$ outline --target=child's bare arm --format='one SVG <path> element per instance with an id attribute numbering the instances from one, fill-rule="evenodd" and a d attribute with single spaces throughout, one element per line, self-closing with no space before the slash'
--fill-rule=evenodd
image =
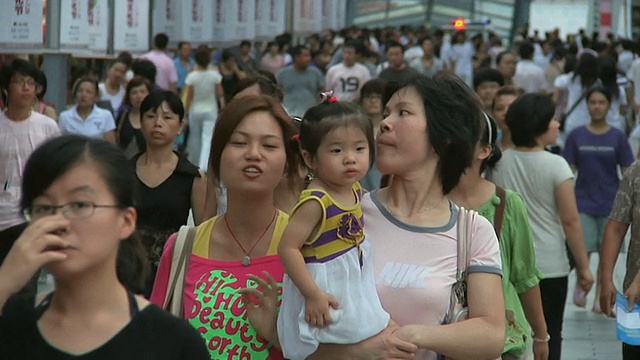
<path id="1" fill-rule="evenodd" d="M 329 312 L 329 307 L 337 308 L 338 304 L 337 300 L 320 289 L 307 269 L 303 256 L 300 250 L 304 244 L 316 231 L 324 215 L 321 205 L 316 201 L 310 200 L 299 206 L 291 217 L 277 249 L 288 276 L 294 283 L 305 299 L 305 319 L 312 325 L 321 327 L 331 323 L 331 318 Z"/>

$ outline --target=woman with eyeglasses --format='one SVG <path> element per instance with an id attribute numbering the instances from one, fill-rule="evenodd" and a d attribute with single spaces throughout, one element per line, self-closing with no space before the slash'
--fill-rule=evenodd
<path id="1" fill-rule="evenodd" d="M 20 206 L 31 220 L 0 268 L 0 352 L 3 358 L 17 360 L 84 358 L 199 360 L 210 359 L 200 336 L 184 320 L 179 320 L 134 294 L 142 285 L 146 264 L 141 246 L 135 235 L 136 212 L 133 206 L 134 179 L 131 171 L 126 171 L 129 162 L 121 151 L 103 140 L 71 135 L 49 140 L 33 153 L 26 164 Z M 7 302 L 8 297 L 20 289 L 43 266 L 55 277 L 56 290 L 41 298 L 21 299 Z"/>
<path id="2" fill-rule="evenodd" d="M 101 108 L 96 105 L 100 92 L 98 83 L 95 79 L 87 77 L 82 77 L 76 81 L 72 89 L 72 93 L 77 103 L 72 108 L 61 113 L 58 122 L 60 129 L 63 134 L 71 134 L 82 135 L 94 138 L 103 139 L 113 144 L 116 144 L 116 127 L 114 118 L 111 112 Z"/>

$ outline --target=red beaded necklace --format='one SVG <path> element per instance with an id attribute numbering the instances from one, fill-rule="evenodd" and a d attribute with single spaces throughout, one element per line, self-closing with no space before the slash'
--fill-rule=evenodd
<path id="1" fill-rule="evenodd" d="M 255 242 L 248 251 L 244 247 L 239 241 L 232 230 L 227 219 L 226 214 L 223 216 L 225 223 L 227 229 L 236 243 L 242 250 L 245 254 L 241 262 L 243 266 L 248 266 L 251 264 L 251 260 L 250 255 L 251 253 L 264 236 L 275 220 L 277 212 L 274 208 L 274 212 L 271 220 L 267 226 Z"/>

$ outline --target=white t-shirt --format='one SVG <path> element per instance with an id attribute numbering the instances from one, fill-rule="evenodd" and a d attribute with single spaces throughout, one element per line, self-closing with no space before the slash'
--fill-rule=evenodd
<path id="1" fill-rule="evenodd" d="M 111 101 L 112 109 L 117 110 L 120 106 L 123 100 L 126 93 L 126 89 L 124 86 L 120 86 L 119 90 L 118 90 L 117 94 L 113 95 L 109 94 L 107 91 L 105 83 L 99 83 L 100 95 L 100 99 L 104 101 Z"/>
<path id="2" fill-rule="evenodd" d="M 185 85 L 191 85 L 193 89 L 193 101 L 190 110 L 193 113 L 202 113 L 211 112 L 217 115 L 218 111 L 218 107 L 215 90 L 216 85 L 221 83 L 222 79 L 222 75 L 216 70 L 208 69 L 206 70 L 196 70 L 189 73 L 185 80 Z"/>
<path id="3" fill-rule="evenodd" d="M 28 119 L 21 121 L 14 121 L 7 118 L 4 112 L 0 112 L 0 179 L 2 187 L 0 191 L 0 231 L 26 222 L 20 210 L 21 187 L 23 178 L 24 166 L 32 152 L 42 143 L 48 139 L 60 135 L 60 131 L 55 121 L 48 117 L 37 112 L 33 111 Z"/>
<path id="4" fill-rule="evenodd" d="M 473 44 L 469 42 L 459 43 L 451 46 L 450 60 L 455 61 L 455 74 L 459 76 L 469 76 L 473 74 L 473 55 L 475 54 L 475 50 Z"/>
<path id="5" fill-rule="evenodd" d="M 77 104 L 70 109 L 62 112 L 59 117 L 58 126 L 63 134 L 74 134 L 87 136 L 87 137 L 103 139 L 105 134 L 116 129 L 114 118 L 111 112 L 94 105 L 93 110 L 85 120 L 81 118 L 77 111 Z"/>
<path id="6" fill-rule="evenodd" d="M 358 99 L 361 87 L 371 78 L 369 70 L 364 65 L 357 63 L 350 67 L 345 66 L 344 63 L 340 63 L 331 67 L 326 74 L 326 83 L 327 89 L 334 91 L 334 94 L 339 101 L 354 101 Z"/>
<path id="7" fill-rule="evenodd" d="M 572 71 L 571 73 L 559 75 L 554 82 L 554 87 L 567 91 L 568 97 L 567 106 L 565 112 L 568 112 L 579 99 L 580 102 L 567 118 L 565 124 L 564 133 L 569 134 L 573 129 L 587 124 L 590 120 L 590 116 L 588 111 L 586 99 L 584 97 L 580 99 L 584 91 L 581 84 L 580 75 L 573 79 L 574 75 Z"/>
<path id="8" fill-rule="evenodd" d="M 362 200 L 365 236 L 372 246 L 372 255 L 377 291 L 383 307 L 400 326 L 411 324 L 438 325 L 442 323 L 448 309 L 451 287 L 455 283 L 457 264 L 457 207 L 451 203 L 451 219 L 445 226 L 436 228 L 419 227 L 406 224 L 395 218 L 378 199 L 377 190 L 365 195 Z M 485 218 L 478 216 L 472 235 L 469 272 L 481 272 L 502 275 L 500 254 L 498 242 L 492 226 Z M 436 353 L 421 349 L 414 358 L 419 360 L 436 359 Z"/>
<path id="9" fill-rule="evenodd" d="M 541 91 L 549 91 L 548 86 L 543 69 L 530 60 L 520 60 L 517 64 L 513 80 L 516 87 L 522 88 L 527 93 L 537 93 Z"/>
<path id="10" fill-rule="evenodd" d="M 522 152 L 511 149 L 505 151 L 499 163 L 487 176 L 497 185 L 513 190 L 521 194 L 525 202 L 533 235 L 536 254 L 537 267 L 542 271 L 546 278 L 554 278 L 568 276 L 570 269 L 565 247 L 566 239 L 555 198 L 555 189 L 562 183 L 575 177 L 565 158 L 545 151 L 529 152 Z"/>

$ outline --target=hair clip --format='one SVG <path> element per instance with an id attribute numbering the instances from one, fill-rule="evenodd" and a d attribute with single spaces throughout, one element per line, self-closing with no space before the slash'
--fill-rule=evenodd
<path id="1" fill-rule="evenodd" d="M 323 103 L 325 103 L 330 104 L 338 101 L 338 99 L 333 95 L 334 93 L 331 89 L 330 91 L 322 92 L 320 94 Z"/>
<path id="2" fill-rule="evenodd" d="M 299 134 L 294 135 L 292 136 L 292 140 L 293 140 L 297 142 L 301 141 L 300 140 L 300 138 Z"/>

